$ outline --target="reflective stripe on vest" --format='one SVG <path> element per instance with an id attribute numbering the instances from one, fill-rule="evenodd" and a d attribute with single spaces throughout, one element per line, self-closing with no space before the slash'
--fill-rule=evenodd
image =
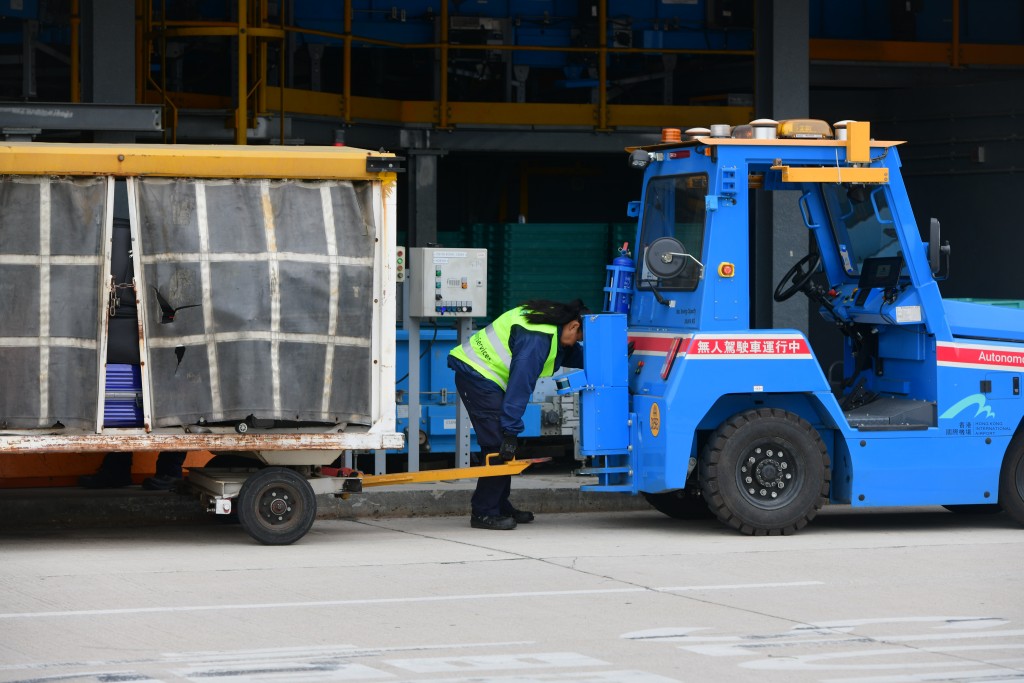
<path id="1" fill-rule="evenodd" d="M 461 345 L 452 349 L 450 354 L 474 368 L 483 376 L 493 381 L 503 390 L 507 389 L 511 359 L 509 343 L 513 327 L 517 325 L 531 331 L 536 331 L 551 335 L 551 347 L 540 376 L 547 377 L 553 374 L 558 342 L 558 329 L 556 325 L 532 324 L 527 321 L 521 307 L 509 311 L 500 316 L 484 329 L 477 332 Z"/>

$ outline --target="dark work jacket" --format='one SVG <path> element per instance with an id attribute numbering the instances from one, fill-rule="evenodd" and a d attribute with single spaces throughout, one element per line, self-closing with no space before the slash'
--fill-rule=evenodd
<path id="1" fill-rule="evenodd" d="M 551 346 L 551 335 L 514 326 L 510 338 L 511 364 L 508 382 L 502 406 L 501 427 L 503 434 L 520 434 L 524 428 L 522 418 L 549 354 Z M 562 367 L 583 368 L 583 348 L 578 342 L 571 347 L 557 347 L 553 370 L 557 372 Z M 482 391 L 500 390 L 493 381 L 484 377 L 473 368 L 456 358 L 449 356 L 448 366 L 475 384 L 479 381 Z M 558 327 L 559 337 L 562 328 Z"/>

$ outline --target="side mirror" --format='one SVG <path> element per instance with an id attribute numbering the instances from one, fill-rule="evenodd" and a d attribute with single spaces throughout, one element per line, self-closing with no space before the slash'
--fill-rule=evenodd
<path id="1" fill-rule="evenodd" d="M 929 260 L 930 268 L 933 274 L 939 273 L 940 265 L 940 224 L 939 220 L 935 218 L 930 218 L 929 248 Z"/>
<path id="2" fill-rule="evenodd" d="M 659 279 L 672 279 L 681 275 L 686 267 L 693 263 L 699 268 L 698 279 L 703 279 L 704 271 L 704 265 L 696 258 L 687 252 L 684 246 L 678 239 L 671 237 L 660 237 L 654 241 L 646 251 L 644 260 L 649 272 Z"/>
<path id="3" fill-rule="evenodd" d="M 930 218 L 930 227 L 928 251 L 929 262 L 930 268 L 934 276 L 938 279 L 941 268 L 942 257 L 945 256 L 946 262 L 946 268 L 942 280 L 949 275 L 949 261 L 951 250 L 949 243 L 941 244 L 941 233 L 939 220 L 935 218 Z"/>

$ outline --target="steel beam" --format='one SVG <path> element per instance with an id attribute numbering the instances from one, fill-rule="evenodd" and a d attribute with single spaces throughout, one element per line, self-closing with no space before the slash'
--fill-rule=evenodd
<path id="1" fill-rule="evenodd" d="M 84 104 L 21 102 L 0 104 L 0 128 L 35 128 L 46 130 L 121 131 L 158 132 L 162 130 L 160 107 L 151 105 L 105 104 Z"/>

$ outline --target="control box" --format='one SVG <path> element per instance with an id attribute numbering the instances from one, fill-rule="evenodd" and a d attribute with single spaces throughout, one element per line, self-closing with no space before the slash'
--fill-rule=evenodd
<path id="1" fill-rule="evenodd" d="M 481 317 L 486 315 L 487 287 L 487 250 L 470 248 L 463 249 L 415 247 L 408 249 L 407 285 L 410 289 L 410 315 L 418 317 Z"/>
<path id="2" fill-rule="evenodd" d="M 405 282 L 406 278 L 407 256 L 405 246 L 396 246 L 396 282 Z"/>

